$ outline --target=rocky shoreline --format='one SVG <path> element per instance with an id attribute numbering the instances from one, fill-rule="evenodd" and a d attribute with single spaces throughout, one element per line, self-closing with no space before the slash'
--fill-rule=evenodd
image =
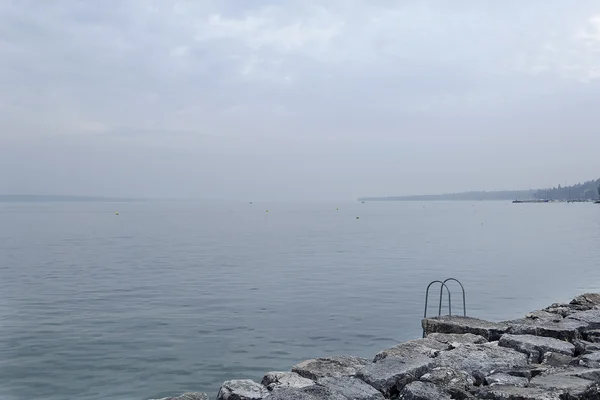
<path id="1" fill-rule="evenodd" d="M 554 304 L 542 310 L 531 312 L 521 319 L 501 322 L 492 322 L 468 317 L 450 316 L 427 318 L 422 321 L 425 338 L 413 340 L 382 351 L 371 360 L 345 355 L 308 360 L 295 365 L 290 372 L 271 372 L 266 374 L 260 383 L 249 380 L 235 380 L 224 382 L 217 396 L 217 400 L 311 400 L 322 399 L 345 400 L 372 400 L 395 399 L 414 400 L 455 399 L 528 400 L 600 400 L 600 294 L 585 294 L 577 297 L 568 304 Z M 189 393 L 167 400 L 208 400 L 208 396 L 203 393 Z"/>

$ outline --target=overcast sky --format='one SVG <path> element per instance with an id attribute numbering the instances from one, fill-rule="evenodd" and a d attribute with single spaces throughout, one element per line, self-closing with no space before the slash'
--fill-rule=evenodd
<path id="1" fill-rule="evenodd" d="M 121 196 L 204 197 L 250 200 L 321 199 L 352 199 L 364 195 L 392 195 L 540 187 L 600 178 L 600 3 L 596 0 L 413 1 L 307 0 L 206 0 L 190 1 L 134 0 L 90 1 L 0 0 L 0 193 L 65 194 Z"/>

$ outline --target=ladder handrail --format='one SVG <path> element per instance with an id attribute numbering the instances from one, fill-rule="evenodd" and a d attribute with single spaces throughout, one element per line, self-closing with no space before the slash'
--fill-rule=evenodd
<path id="1" fill-rule="evenodd" d="M 453 315 L 452 314 L 451 303 L 451 293 L 446 283 L 450 281 L 453 281 L 459 284 L 462 290 L 463 300 L 463 314 L 466 318 L 466 293 L 463 285 L 458 279 L 454 278 L 448 278 L 443 281 L 437 280 L 430 282 L 426 289 L 425 307 L 423 319 L 427 319 L 428 304 L 429 290 L 431 286 L 435 283 L 440 283 L 440 293 L 439 302 L 438 317 L 440 317 L 442 312 L 443 292 L 444 286 L 448 294 L 448 304 L 449 316 Z M 426 338 L 425 327 L 423 326 L 423 338 Z"/>
<path id="2" fill-rule="evenodd" d="M 443 282 L 439 280 L 433 280 L 427 287 L 426 292 L 425 307 L 424 314 L 424 318 L 428 318 L 427 317 L 428 295 L 430 287 L 435 283 L 439 283 L 441 284 L 440 289 L 442 292 L 444 287 L 446 287 L 448 293 L 449 299 L 449 310 L 450 312 L 451 295 L 450 291 L 446 284 Z M 442 303 L 442 296 L 440 296 L 438 317 L 439 316 L 441 315 Z"/>
<path id="3" fill-rule="evenodd" d="M 463 302 L 463 316 L 465 317 L 467 316 L 466 311 L 466 295 L 464 287 L 460 281 L 458 279 L 454 278 L 448 278 L 442 282 L 444 283 L 444 284 L 449 281 L 453 281 L 459 284 L 462 290 Z M 444 291 L 440 290 L 440 298 L 443 294 L 443 292 Z M 451 316 L 451 311 L 450 314 Z"/>

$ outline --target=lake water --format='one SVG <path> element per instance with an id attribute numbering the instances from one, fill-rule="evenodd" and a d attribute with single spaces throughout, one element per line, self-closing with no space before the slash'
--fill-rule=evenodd
<path id="1" fill-rule="evenodd" d="M 192 391 L 206 391 L 213 399 L 223 380 L 248 377 L 259 381 L 267 370 L 289 370 L 294 364 L 308 358 L 345 353 L 368 357 L 397 342 L 420 337 L 425 287 L 432 280 L 453 276 L 463 281 L 467 292 L 468 315 L 496 320 L 517 318 L 530 311 L 587 291 L 600 291 L 600 206 L 591 204 L 517 204 L 490 202 L 255 204 L 235 203 L 149 202 L 141 203 L 0 203 L 0 399 L 150 399 Z M 455 290 L 454 311 L 461 309 L 459 292 Z"/>

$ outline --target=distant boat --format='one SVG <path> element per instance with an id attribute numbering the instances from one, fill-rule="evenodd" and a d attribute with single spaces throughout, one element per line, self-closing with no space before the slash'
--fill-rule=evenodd
<path id="1" fill-rule="evenodd" d="M 360 202 L 364 204 L 365 202 L 366 201 L 362 201 Z"/>
<path id="2" fill-rule="evenodd" d="M 594 201 L 594 204 L 600 204 L 600 200 L 596 200 L 598 201 Z"/>

